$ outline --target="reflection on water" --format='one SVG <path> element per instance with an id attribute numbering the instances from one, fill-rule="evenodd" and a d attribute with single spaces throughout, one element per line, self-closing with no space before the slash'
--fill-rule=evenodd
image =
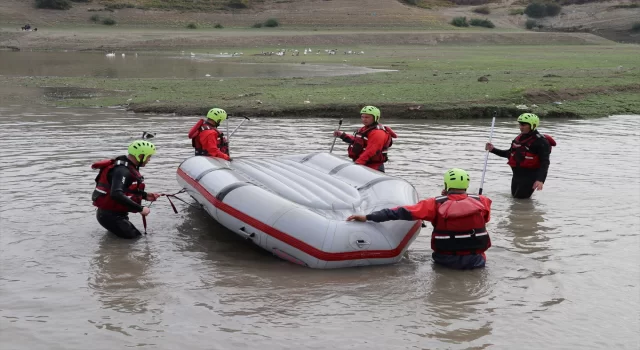
<path id="1" fill-rule="evenodd" d="M 298 349 L 303 342 L 308 349 L 397 349 L 542 348 L 637 348 L 640 304 L 640 261 L 638 256 L 640 216 L 640 184 L 637 177 L 623 181 L 611 181 L 611 168 L 628 175 L 640 173 L 640 145 L 638 116 L 619 116 L 590 121 L 545 121 L 540 128 L 560 142 L 551 155 L 551 169 L 543 192 L 536 192 L 532 200 L 518 202 L 509 197 L 511 172 L 502 158 L 490 157 L 483 192 L 493 200 L 490 229 L 493 243 L 485 270 L 455 271 L 432 265 L 428 226 L 411 246 L 406 258 L 396 265 L 323 271 L 315 271 L 282 261 L 221 227 L 200 208 L 176 202 L 180 213 L 175 215 L 165 198 L 152 206 L 147 236 L 135 242 L 116 239 L 97 224 L 90 198 L 96 173 L 89 168 L 94 161 L 124 153 L 126 145 L 145 130 L 156 132 L 157 155 L 143 171 L 149 190 L 170 193 L 178 191 L 175 173 L 178 164 L 193 153 L 186 132 L 198 118 L 167 115 L 137 115 L 117 109 L 43 109 L 33 106 L 0 107 L 0 328 L 0 342 L 16 349 L 71 349 L 136 347 L 154 349 L 190 349 L 235 348 Z M 423 198 L 440 194 L 442 172 L 454 166 L 470 171 L 473 193 L 479 186 L 490 122 L 385 120 L 400 135 L 391 150 L 387 173 L 410 180 Z M 331 146 L 335 122 L 322 119 L 251 119 L 230 140 L 234 157 L 327 151 Z M 514 120 L 497 120 L 494 143 L 508 143 L 518 131 Z M 360 125 L 357 111 L 346 115 L 343 130 L 354 130 Z M 334 152 L 345 156 L 346 145 L 337 143 Z M 135 225 L 141 225 L 139 216 L 131 216 Z M 232 128 L 241 121 L 229 119 Z"/>
<path id="2" fill-rule="evenodd" d="M 490 315 L 486 309 L 486 298 L 492 294 L 489 274 L 486 270 L 464 271 L 450 271 L 443 267 L 434 265 L 431 277 L 431 290 L 426 296 L 426 307 L 437 316 L 437 320 L 428 332 L 429 336 L 454 344 L 475 341 L 492 334 L 492 321 Z"/>
<path id="3" fill-rule="evenodd" d="M 0 50 L 0 75 L 21 76 L 56 76 L 69 77 L 84 76 L 106 78 L 206 78 L 271 77 L 300 77 L 352 75 L 388 71 L 384 70 L 342 65 L 290 64 L 283 63 L 245 64 L 233 62 L 233 58 L 223 58 L 212 55 L 179 56 L 154 52 L 142 53 L 129 53 L 108 58 L 104 53 L 82 52 L 39 52 L 27 51 L 13 52 Z"/>
<path id="4" fill-rule="evenodd" d="M 544 210 L 541 205 L 536 205 L 538 200 L 524 200 L 512 199 L 507 211 L 508 214 L 504 226 L 505 231 L 513 235 L 512 244 L 515 251 L 525 254 L 530 254 L 540 252 L 548 249 L 549 235 L 554 229 L 546 226 L 544 222 Z"/>
<path id="5" fill-rule="evenodd" d="M 145 313 L 149 311 L 147 301 L 136 297 L 141 292 L 155 287 L 147 275 L 154 259 L 147 241 L 139 242 L 129 242 L 125 243 L 111 235 L 105 235 L 99 240 L 97 252 L 91 262 L 91 277 L 89 281 L 89 287 L 96 291 L 98 298 L 105 308 L 112 309 L 119 312 L 132 313 Z"/>

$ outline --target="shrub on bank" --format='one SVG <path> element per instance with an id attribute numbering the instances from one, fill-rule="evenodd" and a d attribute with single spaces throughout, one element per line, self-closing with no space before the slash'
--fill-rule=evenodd
<path id="1" fill-rule="evenodd" d="M 556 16 L 561 13 L 562 8 L 559 4 L 553 3 L 547 3 L 545 6 L 546 11 L 546 15 L 552 17 Z"/>
<path id="2" fill-rule="evenodd" d="M 469 22 L 468 24 L 466 17 L 456 17 L 452 19 L 453 20 L 449 23 L 457 27 L 467 27 L 469 26 Z"/>
<path id="3" fill-rule="evenodd" d="M 494 28 L 495 26 L 490 20 L 486 19 L 478 19 L 474 18 L 472 19 L 471 19 L 469 24 L 472 26 L 477 26 L 489 28 Z"/>
<path id="4" fill-rule="evenodd" d="M 525 8 L 524 13 L 528 16 L 532 18 L 541 18 L 551 16 L 551 17 L 556 16 L 561 12 L 562 8 L 559 4 L 553 3 L 552 2 L 548 3 L 535 2 L 530 4 Z"/>
<path id="5" fill-rule="evenodd" d="M 480 14 L 484 14 L 487 15 L 491 13 L 491 11 L 488 6 L 481 6 L 483 7 L 478 7 L 473 9 L 473 12 Z"/>
<path id="6" fill-rule="evenodd" d="M 69 0 L 35 0 L 36 8 L 49 9 L 66 10 L 71 8 L 72 6 Z"/>
<path id="7" fill-rule="evenodd" d="M 248 8 L 248 5 L 247 0 L 230 0 L 226 5 L 227 7 L 235 9 L 243 9 Z"/>
<path id="8" fill-rule="evenodd" d="M 278 19 L 272 18 L 270 19 L 269 19 L 264 22 L 264 26 L 267 27 L 278 27 L 279 25 Z"/>
<path id="9" fill-rule="evenodd" d="M 102 20 L 102 24 L 107 25 L 115 25 L 117 22 L 112 18 L 105 18 Z"/>

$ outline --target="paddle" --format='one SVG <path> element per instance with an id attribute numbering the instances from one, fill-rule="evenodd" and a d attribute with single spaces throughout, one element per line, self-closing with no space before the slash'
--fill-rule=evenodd
<path id="1" fill-rule="evenodd" d="M 245 121 L 250 120 L 249 118 L 245 116 L 244 118 L 245 118 L 230 134 L 227 132 L 228 134 L 228 138 L 227 136 L 228 140 L 240 127 Z"/>
<path id="2" fill-rule="evenodd" d="M 330 149 L 330 152 L 328 153 L 332 153 L 332 151 L 334 147 L 337 137 L 338 136 L 334 136 L 334 139 Z M 340 131 L 341 126 L 343 121 L 342 117 L 339 121 L 339 125 L 337 131 Z"/>
<path id="3" fill-rule="evenodd" d="M 482 195 L 485 176 L 487 166 L 489 151 L 487 150 L 485 155 L 484 166 L 482 174 L 481 183 L 479 190 L 479 195 Z M 490 135 L 489 142 L 490 144 L 492 140 L 493 130 L 494 132 L 495 117 L 493 117 L 492 121 Z"/>

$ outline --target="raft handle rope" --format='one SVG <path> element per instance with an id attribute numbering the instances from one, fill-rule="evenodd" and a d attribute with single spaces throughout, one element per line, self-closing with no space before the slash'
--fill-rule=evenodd
<path id="1" fill-rule="evenodd" d="M 175 193 L 171 194 L 160 193 L 160 197 L 164 197 L 163 196 L 167 198 L 173 210 L 177 215 L 178 211 L 176 207 L 171 199 L 172 197 L 192 207 L 199 207 L 189 202 L 188 202 L 177 196 L 179 194 L 186 192 L 186 189 L 183 189 Z M 146 236 L 147 232 L 147 221 L 145 216 L 142 216 L 142 218 L 144 229 L 144 233 Z M 149 208 L 152 206 L 154 202 L 152 202 L 146 207 Z"/>

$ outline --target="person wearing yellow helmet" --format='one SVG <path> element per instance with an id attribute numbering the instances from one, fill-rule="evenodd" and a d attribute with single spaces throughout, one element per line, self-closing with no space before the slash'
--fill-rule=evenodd
<path id="1" fill-rule="evenodd" d="M 150 209 L 141 205 L 142 200 L 156 201 L 161 194 L 145 192 L 144 178 L 139 171 L 140 167 L 145 167 L 157 150 L 154 144 L 145 140 L 135 140 L 128 146 L 127 155 L 119 156 L 113 159 L 106 159 L 92 164 L 91 168 L 99 170 L 95 180 L 96 186 L 92 195 L 92 204 L 98 208 L 96 215 L 98 222 L 106 229 L 121 238 L 132 239 L 141 236 L 141 232 L 129 221 L 128 212 L 139 213 L 144 217 L 150 213 Z"/>
<path id="2" fill-rule="evenodd" d="M 208 156 L 220 158 L 230 161 L 227 137 L 217 129 L 223 121 L 227 119 L 227 114 L 225 110 L 218 108 L 213 108 L 208 111 L 206 118 L 198 121 L 191 129 L 188 135 L 192 142 L 192 146 L 194 147 L 196 156 Z"/>
<path id="3" fill-rule="evenodd" d="M 382 222 L 393 220 L 403 220 L 412 221 L 423 220 L 431 222 L 433 229 L 431 240 L 432 256 L 434 263 L 456 269 L 470 269 L 484 267 L 486 262 L 485 251 L 491 247 L 491 241 L 485 225 L 490 221 L 490 215 L 492 202 L 487 196 L 466 194 L 471 179 L 465 170 L 453 167 L 444 173 L 444 189 L 441 196 L 421 200 L 417 204 L 379 210 L 366 215 L 351 215 L 346 220 L 363 222 L 367 221 Z"/>
<path id="4" fill-rule="evenodd" d="M 510 148 L 505 150 L 501 150 L 494 147 L 492 143 L 487 143 L 484 148 L 492 153 L 504 158 L 508 158 L 508 164 L 511 168 L 513 173 L 511 185 L 511 193 L 513 197 L 521 199 L 530 198 L 535 190 L 542 190 L 547 177 L 550 160 L 551 147 L 557 145 L 551 136 L 539 133 L 537 129 L 540 123 L 539 117 L 532 113 L 523 113 L 517 119 L 520 129 L 520 134 L 513 140 Z"/>
<path id="5" fill-rule="evenodd" d="M 381 114 L 379 108 L 372 106 L 365 106 L 360 110 L 361 120 L 364 126 L 351 135 L 338 130 L 334 130 L 334 137 L 340 137 L 344 142 L 349 144 L 348 151 L 348 156 L 356 163 L 383 172 L 385 171 L 384 163 L 388 161 L 387 153 L 392 144 L 392 139 L 397 137 L 396 133 L 389 127 L 378 124 Z"/>

